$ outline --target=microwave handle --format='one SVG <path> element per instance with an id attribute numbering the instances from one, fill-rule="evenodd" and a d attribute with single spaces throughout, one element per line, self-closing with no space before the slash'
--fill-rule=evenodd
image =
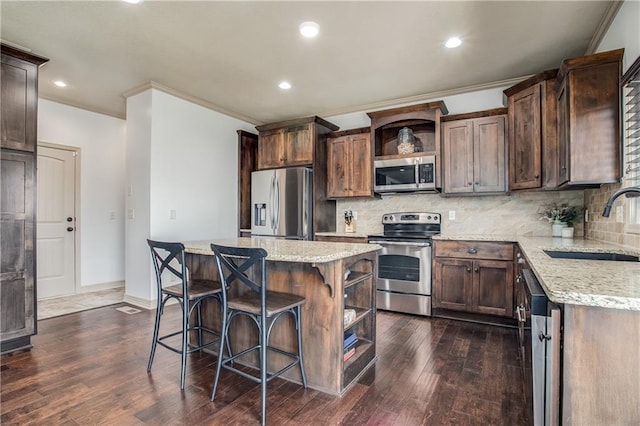
<path id="1" fill-rule="evenodd" d="M 419 188 L 419 179 L 420 163 L 421 163 L 420 159 L 415 159 L 414 162 L 414 181 L 417 189 L 418 186 Z"/>

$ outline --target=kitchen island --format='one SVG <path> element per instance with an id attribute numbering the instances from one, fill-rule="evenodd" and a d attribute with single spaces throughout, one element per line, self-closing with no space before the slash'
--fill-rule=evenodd
<path id="1" fill-rule="evenodd" d="M 253 237 L 184 242 L 189 271 L 192 279 L 200 278 L 218 280 L 214 257 L 210 247 L 210 243 L 240 247 L 261 247 L 267 251 L 267 282 L 270 290 L 296 294 L 306 299 L 302 315 L 302 329 L 304 360 L 308 386 L 317 390 L 334 395 L 341 395 L 376 361 L 375 344 L 376 333 L 374 273 L 376 268 L 378 245 L 287 240 Z M 297 351 L 294 323 L 288 315 L 279 319 L 271 335 L 271 345 L 293 352 Z M 257 341 L 256 326 L 246 318 L 240 317 L 232 322 L 231 343 L 235 353 Z M 204 306 L 203 322 L 214 329 L 219 329 L 220 318 L 219 307 L 215 301 Z M 354 331 L 358 338 L 355 355 L 344 362 L 344 333 Z M 278 371 L 288 360 L 280 355 L 269 353 L 269 371 Z M 291 369 L 282 376 L 290 381 L 302 382 L 298 369 Z M 344 324 L 344 309 L 355 309 L 356 318 L 348 324 Z M 248 364 L 257 366 L 257 359 L 248 359 Z"/>

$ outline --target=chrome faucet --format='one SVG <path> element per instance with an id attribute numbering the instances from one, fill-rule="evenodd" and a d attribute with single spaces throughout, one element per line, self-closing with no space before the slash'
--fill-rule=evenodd
<path id="1" fill-rule="evenodd" d="M 612 206 L 615 200 L 621 195 L 626 194 L 626 197 L 640 197 L 640 187 L 627 187 L 619 190 L 612 195 L 608 201 L 606 205 L 602 214 L 603 217 L 609 217 Z"/>

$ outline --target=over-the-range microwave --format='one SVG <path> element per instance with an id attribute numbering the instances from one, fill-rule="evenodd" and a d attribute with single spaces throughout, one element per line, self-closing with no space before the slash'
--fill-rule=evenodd
<path id="1" fill-rule="evenodd" d="M 431 155 L 379 160 L 374 160 L 374 192 L 381 193 L 428 191 L 435 191 L 435 156 Z"/>

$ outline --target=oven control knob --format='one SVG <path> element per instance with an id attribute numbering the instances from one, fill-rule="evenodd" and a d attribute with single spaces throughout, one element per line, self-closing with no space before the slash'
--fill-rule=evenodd
<path id="1" fill-rule="evenodd" d="M 429 214 L 427 217 L 428 220 L 431 220 L 432 218 L 431 214 L 430 216 Z"/>

